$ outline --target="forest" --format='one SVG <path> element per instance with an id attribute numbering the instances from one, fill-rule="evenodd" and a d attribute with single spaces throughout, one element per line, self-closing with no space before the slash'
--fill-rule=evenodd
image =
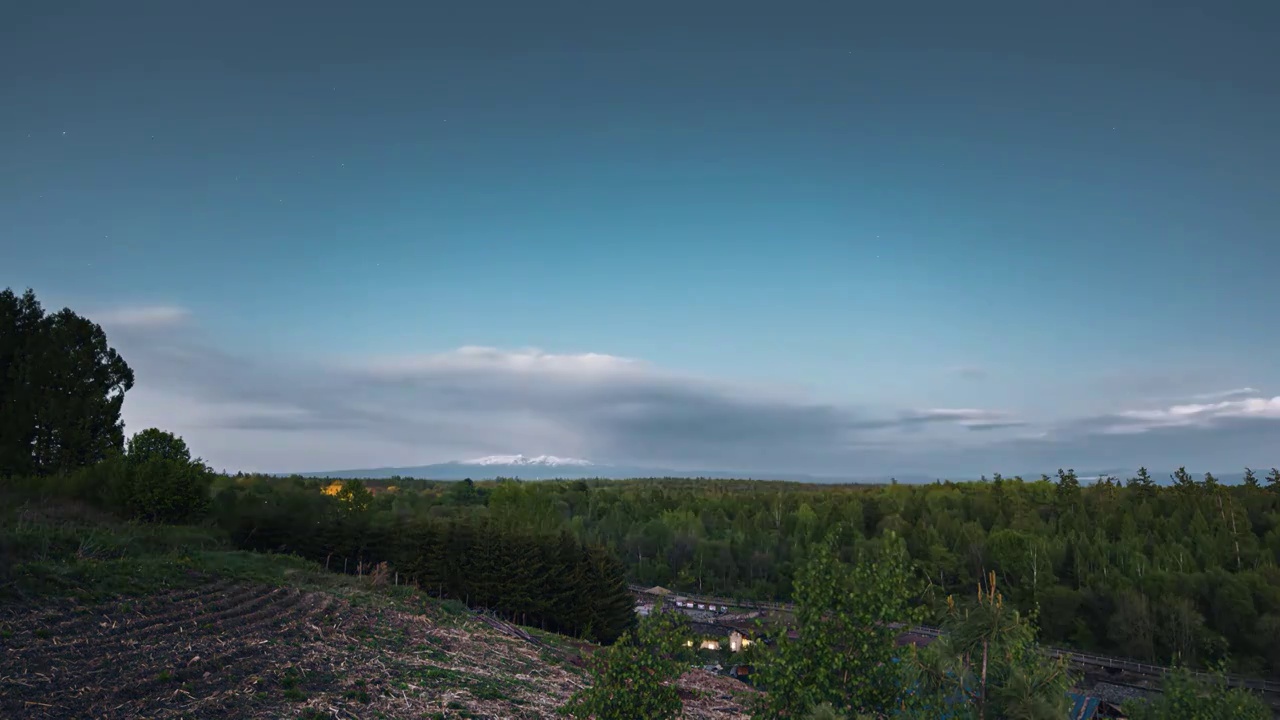
<path id="1" fill-rule="evenodd" d="M 1108 477 L 1084 486 L 1069 469 L 1031 481 L 994 475 L 982 482 L 863 486 L 674 479 L 458 483 L 437 483 L 408 480 L 368 481 L 378 503 L 396 513 L 454 517 L 484 517 L 503 526 L 555 531 L 565 527 L 581 540 L 609 548 L 624 562 L 631 582 L 705 594 L 756 599 L 792 600 L 794 575 L 817 543 L 838 528 L 849 529 L 848 537 L 875 541 L 891 531 L 904 540 L 930 620 L 941 618 L 948 594 L 968 594 L 990 571 L 999 574 L 1007 599 L 1022 612 L 1036 616 L 1042 642 L 1165 664 L 1176 662 L 1199 668 L 1223 662 L 1234 672 L 1280 678 L 1280 472 L 1246 473 L 1244 484 L 1228 486 L 1178 470 L 1162 485 L 1143 469 L 1124 481 Z"/>

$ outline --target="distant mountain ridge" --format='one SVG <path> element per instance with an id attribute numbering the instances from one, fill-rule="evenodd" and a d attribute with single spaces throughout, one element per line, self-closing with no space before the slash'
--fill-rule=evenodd
<path id="1" fill-rule="evenodd" d="M 534 466 L 557 467 L 579 467 L 594 466 L 592 462 L 583 459 L 542 455 L 527 457 L 521 454 L 515 455 L 496 455 L 483 457 L 465 461 L 461 461 L 456 464 L 487 466 L 518 466 L 523 467 Z"/>
<path id="2" fill-rule="evenodd" d="M 298 473 L 304 477 L 382 479 L 397 477 L 438 480 L 488 480 L 502 477 L 529 480 L 572 479 L 621 479 L 662 477 L 775 480 L 817 483 L 842 483 L 853 482 L 888 483 L 889 476 L 860 478 L 772 472 L 709 470 L 680 470 L 659 467 L 597 464 L 587 460 L 543 455 L 535 456 L 513 455 L 509 456 L 491 456 L 470 460 L 409 467 L 387 467 Z M 932 482 L 933 478 L 919 477 L 898 477 L 899 482 Z"/>
<path id="3" fill-rule="evenodd" d="M 390 467 L 293 473 L 304 477 L 333 479 L 337 478 L 386 479 L 397 477 L 433 480 L 492 480 L 500 477 L 527 480 L 582 479 L 689 478 L 770 480 L 822 484 L 858 483 L 863 484 L 886 484 L 893 480 L 903 484 L 926 484 L 947 477 L 915 474 L 845 476 L 763 471 L 681 470 L 651 466 L 597 464 L 585 459 L 547 455 L 527 456 L 519 454 L 487 456 L 470 460 L 407 467 Z M 1120 470 L 1099 471 L 1092 470 L 1076 472 L 1083 486 L 1093 484 L 1100 476 L 1118 477 L 1122 483 L 1137 472 Z M 1229 485 L 1241 484 L 1243 472 L 1215 474 L 1219 482 Z M 1158 485 L 1170 485 L 1171 471 L 1152 471 L 1151 476 Z M 951 476 L 952 482 L 968 482 L 980 480 L 978 476 Z M 1022 474 L 1025 481 L 1034 481 L 1040 478 L 1039 472 Z M 1196 481 L 1203 480 L 1203 472 L 1191 472 Z M 1055 471 L 1047 474 L 1056 481 Z M 1259 480 L 1266 474 L 1258 470 Z"/>

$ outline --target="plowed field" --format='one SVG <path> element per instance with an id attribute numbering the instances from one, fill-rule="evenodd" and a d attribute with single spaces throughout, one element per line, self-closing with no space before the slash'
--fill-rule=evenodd
<path id="1" fill-rule="evenodd" d="M 385 604 L 348 601 L 332 594 L 211 579 L 198 587 L 86 606 L 65 603 L 36 609 L 9 610 L 0 619 L 0 717 L 9 718 L 425 718 L 554 718 L 556 707 L 583 683 L 578 671 L 525 640 L 508 637 L 468 617 L 436 611 L 410 612 Z M 736 681 L 695 672 L 684 679 L 689 717 L 743 717 L 731 693 L 742 687 Z"/>

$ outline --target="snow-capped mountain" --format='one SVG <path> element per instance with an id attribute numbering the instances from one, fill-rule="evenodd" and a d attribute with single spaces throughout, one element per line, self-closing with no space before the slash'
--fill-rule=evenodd
<path id="1" fill-rule="evenodd" d="M 584 459 L 543 455 L 528 457 L 521 454 L 515 455 L 495 455 L 461 461 L 457 464 L 464 465 L 489 466 L 510 466 L 527 467 L 531 466 L 552 467 L 582 467 L 593 466 L 592 462 Z"/>
<path id="2" fill-rule="evenodd" d="M 396 477 L 435 480 L 491 480 L 495 478 L 517 478 L 523 480 L 570 479 L 616 479 L 673 477 L 696 478 L 788 480 L 802 482 L 888 482 L 888 477 L 862 478 L 819 476 L 800 473 L 727 471 L 723 470 L 678 470 L 656 466 L 597 464 L 586 459 L 548 455 L 496 455 L 416 467 L 389 467 L 300 473 L 306 477 L 384 479 Z M 898 482 L 931 482 L 932 478 L 921 476 L 906 477 L 898 476 Z"/>
<path id="3" fill-rule="evenodd" d="M 822 477 L 797 473 L 756 472 L 713 470 L 681 470 L 652 466 L 597 464 L 587 460 L 543 455 L 535 456 L 493 456 L 416 467 L 391 467 L 300 473 L 306 477 L 385 479 L 395 477 L 441 480 L 489 480 L 502 477 L 526 480 L 569 479 L 613 479 L 671 477 L 737 479 L 748 478 L 810 482 L 826 482 L 849 481 L 853 478 Z M 899 482 L 928 482 L 930 478 L 905 479 L 899 476 Z M 876 478 L 875 482 L 885 482 L 889 478 Z"/>

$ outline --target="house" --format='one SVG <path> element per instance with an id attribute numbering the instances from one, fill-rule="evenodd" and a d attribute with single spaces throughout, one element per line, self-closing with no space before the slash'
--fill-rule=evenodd
<path id="1" fill-rule="evenodd" d="M 729 648 L 731 652 L 740 652 L 753 643 L 753 639 L 736 629 L 732 629 L 729 634 Z"/>

